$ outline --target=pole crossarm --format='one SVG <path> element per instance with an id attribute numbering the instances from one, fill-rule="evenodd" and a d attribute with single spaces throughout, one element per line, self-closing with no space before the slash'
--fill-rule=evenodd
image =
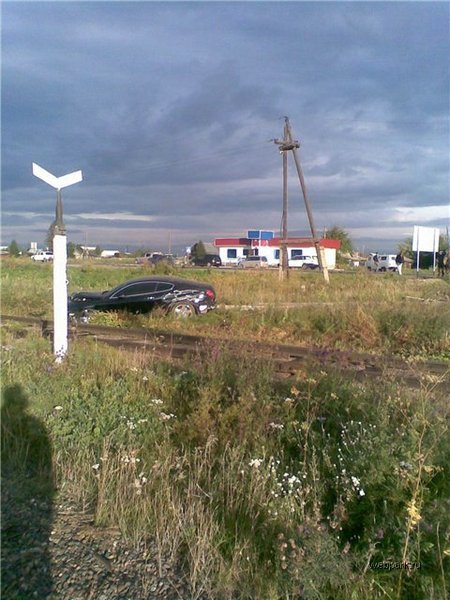
<path id="1" fill-rule="evenodd" d="M 278 144 L 280 152 L 284 152 L 300 148 L 300 143 L 296 140 L 284 140 L 274 139 L 273 141 L 277 146 Z"/>

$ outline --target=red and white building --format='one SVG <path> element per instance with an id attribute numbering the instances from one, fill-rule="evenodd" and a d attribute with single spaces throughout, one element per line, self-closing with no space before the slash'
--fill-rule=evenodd
<path id="1" fill-rule="evenodd" d="M 237 238 L 215 238 L 214 244 L 224 265 L 236 265 L 240 260 L 246 256 L 266 256 L 269 266 L 278 266 L 280 261 L 280 242 L 282 238 L 274 236 L 274 232 L 253 230 L 247 232 L 247 237 Z M 317 253 L 312 238 L 300 237 L 292 237 L 287 239 L 286 245 L 288 253 L 288 261 L 295 257 L 314 257 L 317 261 Z M 324 248 L 325 260 L 329 269 L 334 269 L 336 265 L 336 251 L 340 248 L 341 244 L 340 240 L 327 239 L 320 239 L 320 246 Z"/>

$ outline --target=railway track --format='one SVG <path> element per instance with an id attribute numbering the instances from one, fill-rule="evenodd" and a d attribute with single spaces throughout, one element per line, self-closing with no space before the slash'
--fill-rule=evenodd
<path id="1" fill-rule="evenodd" d="M 182 361 L 189 357 L 197 357 L 206 356 L 219 348 L 228 348 L 270 361 L 273 366 L 276 377 L 280 379 L 295 378 L 300 372 L 307 373 L 317 370 L 333 370 L 353 379 L 380 378 L 387 380 L 401 381 L 406 387 L 417 388 L 425 385 L 450 392 L 450 362 L 433 360 L 409 362 L 395 356 L 379 356 L 358 352 L 279 344 L 181 334 L 167 331 L 156 331 L 140 328 L 121 328 L 87 324 L 69 328 L 69 337 L 73 343 L 79 343 L 86 338 L 93 338 L 98 342 L 129 350 L 147 352 L 154 356 L 176 362 Z M 1 325 L 11 322 L 21 323 L 26 327 L 39 328 L 45 336 L 52 336 L 52 321 L 38 318 L 6 315 L 0 317 Z"/>

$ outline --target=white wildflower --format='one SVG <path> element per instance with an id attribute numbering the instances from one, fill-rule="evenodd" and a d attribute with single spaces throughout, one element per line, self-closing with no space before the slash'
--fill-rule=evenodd
<path id="1" fill-rule="evenodd" d="M 292 486 L 297 483 L 300 483 L 300 480 L 294 475 L 288 479 L 288 483 L 291 487 Z"/>
<path id="2" fill-rule="evenodd" d="M 163 412 L 160 413 L 161 420 L 166 421 L 170 420 L 171 419 L 175 418 L 175 415 L 172 413 L 168 414 Z"/>
<path id="3" fill-rule="evenodd" d="M 280 430 L 280 431 L 284 429 L 284 428 L 283 424 L 275 423 L 276 422 L 272 422 L 270 423 L 269 424 L 269 428 L 273 430 Z"/>

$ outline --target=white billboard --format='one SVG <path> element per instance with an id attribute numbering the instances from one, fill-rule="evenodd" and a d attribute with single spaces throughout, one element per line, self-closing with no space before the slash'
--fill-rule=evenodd
<path id="1" fill-rule="evenodd" d="M 425 227 L 421 226 L 414 226 L 413 235 L 413 239 L 412 250 L 415 252 L 438 252 L 439 246 L 439 238 L 440 232 L 438 228 Z"/>

